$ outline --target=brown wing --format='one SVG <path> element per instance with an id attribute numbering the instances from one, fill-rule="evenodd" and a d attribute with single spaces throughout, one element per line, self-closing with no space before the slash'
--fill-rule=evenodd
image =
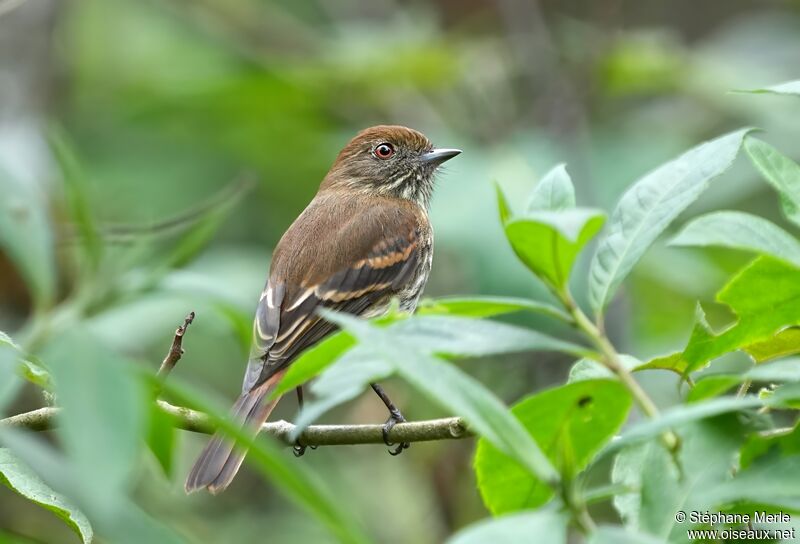
<path id="1" fill-rule="evenodd" d="M 427 228 L 427 219 L 417 206 L 409 202 L 322 192 L 318 195 L 284 235 L 274 253 L 269 279 L 258 306 L 254 326 L 254 343 L 242 391 L 250 391 L 286 366 L 304 350 L 335 330 L 335 326 L 320 318 L 316 310 L 323 308 L 359 315 L 382 312 L 391 297 L 413 278 L 419 256 L 419 246 Z"/>

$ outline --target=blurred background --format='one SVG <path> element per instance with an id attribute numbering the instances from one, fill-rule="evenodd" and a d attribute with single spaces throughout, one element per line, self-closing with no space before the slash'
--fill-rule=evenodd
<path id="1" fill-rule="evenodd" d="M 0 331 L 17 332 L 31 316 L 76 289 L 88 293 L 80 307 L 81 320 L 112 347 L 156 369 L 176 326 L 190 309 L 199 314 L 186 339 L 187 354 L 174 372 L 226 405 L 238 391 L 246 355 L 251 316 L 266 277 L 272 247 L 310 199 L 339 149 L 361 128 L 380 123 L 404 124 L 425 132 L 437 145 L 465 150 L 440 176 L 431 211 L 437 250 L 426 296 L 485 294 L 547 297 L 506 245 L 497 216 L 493 182 L 499 183 L 519 207 L 537 180 L 553 165 L 564 161 L 577 187 L 579 204 L 610 209 L 623 190 L 642 174 L 703 140 L 749 124 L 766 130 L 764 137 L 796 160 L 800 155 L 797 101 L 780 97 L 757 98 L 729 92 L 783 82 L 800 77 L 800 4 L 797 0 L 629 1 L 438 0 L 434 1 L 351 0 L 302 2 L 254 0 L 0 0 L 0 183 L 13 188 L 20 201 L 4 208 L 6 224 L 27 224 L 0 252 Z M 415 445 L 398 458 L 390 457 L 382 446 L 320 448 L 295 461 L 314 465 L 379 542 L 434 542 L 486 514 L 476 491 L 471 466 L 473 440 Z M 193 542 L 327 542 L 329 535 L 245 466 L 231 490 L 218 497 L 182 495 L 182 479 L 206 437 L 181 433 L 177 469 L 169 482 L 145 455 L 135 470 L 136 502 Z M 682 346 L 691 328 L 695 301 L 712 302 L 717 288 L 747 257 L 727 252 L 669 248 L 663 242 L 648 253 L 610 311 L 608 327 L 623 350 L 644 359 Z M 461 365 L 509 402 L 563 379 L 571 362 L 559 356 L 530 354 L 498 360 L 465 362 Z M 781 223 L 777 199 L 749 165 L 741 159 L 689 212 L 743 208 Z M 77 542 L 77 538 L 54 517 L 0 486 L 0 534 L 24 542 Z M 57 253 L 51 292 L 36 293 L 11 254 L 32 236 L 50 236 Z M 74 220 L 76 198 L 99 227 L 106 250 L 93 275 L 71 257 L 82 225 Z M 386 416 L 377 397 L 366 395 L 324 417 L 327 422 L 381 422 Z M 385 387 L 410 420 L 446 415 L 394 379 Z M 657 375 L 646 384 L 663 405 L 676 396 L 675 379 Z M 20 396 L 10 413 L 41 406 L 41 396 L 32 389 Z M 291 419 L 297 411 L 294 398 L 285 398 L 275 417 Z M 731 319 L 724 308 L 710 306 L 712 325 Z M 516 317 L 514 321 L 551 330 L 552 324 Z M 585 286 L 579 271 L 573 286 L 580 300 Z"/>

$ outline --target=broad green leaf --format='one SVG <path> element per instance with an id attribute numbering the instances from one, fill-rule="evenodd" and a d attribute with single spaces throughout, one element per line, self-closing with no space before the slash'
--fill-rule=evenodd
<path id="1" fill-rule="evenodd" d="M 0 428 L 0 440 L 11 449 L 16 457 L 24 460 L 51 488 L 59 490 L 76 499 L 83 498 L 80 502 L 84 512 L 91 518 L 94 532 L 103 537 L 103 541 L 125 544 L 139 544 L 143 542 L 157 542 L 161 544 L 170 544 L 182 542 L 181 538 L 151 518 L 124 496 L 113 499 L 120 506 L 112 512 L 105 504 L 98 504 L 86 496 L 86 489 L 96 482 L 81 482 L 81 476 L 73 470 L 73 466 L 62 455 L 51 446 L 32 434 Z"/>
<path id="2" fill-rule="evenodd" d="M 26 183 L 15 178 L 0 165 L 0 247 L 14 264 L 25 281 L 37 306 L 45 307 L 51 304 L 55 295 L 56 274 L 53 241 L 46 197 L 31 183 Z"/>
<path id="3" fill-rule="evenodd" d="M 588 348 L 556 339 L 539 332 L 498 322 L 447 315 L 435 315 L 426 314 L 399 320 L 384 327 L 401 345 L 411 345 L 425 353 L 461 357 L 477 357 L 526 351 L 560 351 L 582 357 L 591 352 Z M 339 333 L 307 351 L 292 365 L 274 395 L 282 394 L 304 383 L 322 372 L 354 344 L 349 336 Z"/>
<path id="4" fill-rule="evenodd" d="M 601 363 L 591 359 L 579 359 L 571 368 L 568 377 L 568 383 L 586 380 L 599 379 L 617 379 L 614 373 Z M 626 369 L 633 371 L 644 363 L 632 356 L 624 354 L 620 354 L 620 361 Z"/>
<path id="5" fill-rule="evenodd" d="M 604 448 L 603 453 L 609 453 L 618 450 L 623 447 L 653 438 L 668 429 L 731 412 L 741 412 L 758 408 L 770 403 L 753 395 L 748 395 L 741 397 L 724 397 L 712 399 L 704 402 L 676 406 L 663 411 L 658 418 L 638 423 L 625 430 L 619 438 Z"/>
<path id="6" fill-rule="evenodd" d="M 309 349 L 304 351 L 290 366 L 286 374 L 276 389 L 273 398 L 292 390 L 315 377 L 355 344 L 351 336 L 342 332 L 338 332 Z"/>
<path id="7" fill-rule="evenodd" d="M 772 383 L 800 382 L 800 358 L 791 358 L 757 366 L 741 374 L 714 374 L 705 376 L 698 380 L 695 385 L 690 391 L 687 398 L 690 403 L 720 395 L 733 387 L 746 381 Z"/>
<path id="8" fill-rule="evenodd" d="M 509 313 L 525 311 L 544 315 L 569 322 L 571 318 L 562 310 L 550 304 L 534 300 L 511 297 L 504 297 L 449 297 L 433 299 L 423 299 L 417 310 L 417 315 L 455 315 L 464 317 L 483 318 Z"/>
<path id="9" fill-rule="evenodd" d="M 663 544 L 663 541 L 649 535 L 614 526 L 600 526 L 587 540 L 587 544 Z"/>
<path id="10" fill-rule="evenodd" d="M 776 435 L 768 436 L 763 436 L 756 433 L 750 434 L 742 447 L 740 451 L 740 469 L 744 470 L 751 466 L 756 460 L 773 450 L 776 450 L 780 456 L 787 456 L 800 454 L 800 427 L 796 423 L 795 427 L 788 432 Z"/>
<path id="11" fill-rule="evenodd" d="M 735 92 L 755 94 L 772 94 L 793 95 L 800 96 L 800 80 L 797 80 L 762 88 L 747 90 L 740 90 Z"/>
<path id="12" fill-rule="evenodd" d="M 800 297 L 800 269 L 771 257 L 761 256 L 738 274 L 718 293 L 717 300 L 729 306 L 738 317 L 738 322 L 716 335 L 703 324 L 696 325 L 682 356 L 688 363 L 687 372 L 698 369 L 711 360 L 721 355 L 770 338 L 787 326 L 800 325 L 800 307 L 795 303 Z"/>
<path id="13" fill-rule="evenodd" d="M 304 429 L 322 415 L 333 408 L 359 396 L 373 383 L 390 375 L 393 371 L 392 365 L 383 360 L 381 356 L 364 346 L 359 345 L 346 353 L 320 375 L 315 381 L 311 382 L 310 389 L 312 396 L 306 403 L 294 421 L 295 427 L 291 438 L 296 439 Z"/>
<path id="14" fill-rule="evenodd" d="M 651 442 L 646 442 L 626 447 L 615 456 L 611 474 L 612 483 L 624 486 L 632 491 L 614 496 L 612 503 L 627 528 L 632 529 L 638 528 L 641 499 L 640 493 L 643 467 L 649 455 L 649 448 L 660 446 Z"/>
<path id="15" fill-rule="evenodd" d="M 512 213 L 508 201 L 499 184 L 495 183 L 495 186 L 498 203 L 498 211 L 502 226 L 505 225 L 512 215 Z"/>
<path id="16" fill-rule="evenodd" d="M 670 241 L 670 245 L 681 246 L 719 246 L 771 255 L 800 266 L 800 242 L 788 233 L 770 221 L 753 215 L 741 212 L 722 211 L 707 214 L 693 220 L 674 238 Z"/>
<path id="17" fill-rule="evenodd" d="M 637 371 L 654 369 L 669 370 L 681 375 L 685 375 L 688 364 L 684 360 L 682 351 L 666 355 L 654 358 L 637 367 L 635 370 Z"/>
<path id="18" fill-rule="evenodd" d="M 753 343 L 742 348 L 746 352 L 751 356 L 756 363 L 760 363 L 766 361 L 776 358 L 800 353 L 800 327 L 790 327 L 780 331 L 771 338 Z"/>
<path id="19" fill-rule="evenodd" d="M 746 501 L 777 506 L 788 505 L 796 509 L 800 484 L 800 454 L 782 456 L 779 451 L 773 450 L 769 454 L 761 456 L 745 469 L 737 473 L 734 478 L 729 479 L 707 491 L 705 495 L 707 504 L 716 506 L 741 501 Z"/>
<path id="20" fill-rule="evenodd" d="M 707 497 L 710 491 L 730 479 L 742 437 L 741 427 L 735 417 L 723 416 L 710 421 L 697 422 L 680 430 L 681 448 L 677 454 L 680 470 L 664 447 L 649 447 L 647 458 L 642 468 L 638 530 L 652 534 L 663 541 L 684 540 L 688 523 L 676 523 L 676 512 L 682 511 L 687 513 L 704 510 L 711 506 Z"/>
<path id="21" fill-rule="evenodd" d="M 571 269 L 578 254 L 585 245 L 595 236 L 602 226 L 605 218 L 602 211 L 586 208 L 573 208 L 559 211 L 537 211 L 529 213 L 522 219 L 515 219 L 507 223 L 505 229 L 507 238 L 520 260 L 539 277 L 557 290 L 562 289 L 567 283 Z"/>
<path id="22" fill-rule="evenodd" d="M 578 356 L 588 356 L 592 351 L 582 346 L 554 338 L 534 330 L 494 321 L 451 316 L 426 315 L 412 317 L 393 324 L 385 329 L 400 345 L 411 345 L 423 352 L 459 357 L 478 357 L 527 351 L 558 351 Z"/>
<path id="23" fill-rule="evenodd" d="M 163 384 L 164 391 L 175 397 L 177 401 L 184 405 L 193 407 L 208 414 L 214 424 L 248 450 L 247 461 L 287 496 L 306 509 L 328 528 L 341 542 L 352 543 L 362 543 L 370 541 L 348 508 L 347 496 L 336 495 L 327 486 L 324 479 L 307 465 L 286 457 L 281 449 L 268 440 L 258 440 L 220 414 L 225 414 L 224 409 L 216 409 L 208 405 L 201 394 L 194 392 L 172 379 Z M 155 378 L 148 376 L 155 383 Z"/>
<path id="24" fill-rule="evenodd" d="M 748 137 L 745 141 L 744 147 L 751 161 L 767 181 L 777 190 L 780 197 L 783 212 L 789 220 L 796 225 L 800 225 L 800 165 L 782 154 L 772 146 L 759 139 Z"/>
<path id="25" fill-rule="evenodd" d="M 512 407 L 511 411 L 527 430 L 551 462 L 565 478 L 572 478 L 587 465 L 593 455 L 609 440 L 625 421 L 631 405 L 630 393 L 620 383 L 610 380 L 586 380 L 551 389 L 527 398 Z M 500 451 L 483 437 L 478 443 L 475 458 L 475 468 L 479 490 L 485 505 L 495 515 L 541 506 L 553 496 L 553 489 L 541 482 L 515 460 Z"/>
<path id="26" fill-rule="evenodd" d="M 702 144 L 690 150 L 646 175 L 635 183 L 621 198 L 609 221 L 606 235 L 602 238 L 592 261 L 589 274 L 589 297 L 592 308 L 599 315 L 612 298 L 621 283 L 648 248 L 673 220 L 705 191 L 711 181 L 728 169 L 736 157 L 743 140 L 750 129 L 744 129 Z"/>
<path id="27" fill-rule="evenodd" d="M 573 184 L 564 164 L 559 164 L 549 171 L 545 175 L 536 185 L 531 194 L 526 207 L 526 212 L 533 212 L 543 210 L 547 210 L 556 211 L 574 208 L 576 204 L 575 192 Z"/>
<path id="28" fill-rule="evenodd" d="M 534 512 L 528 512 L 508 515 L 493 519 L 483 520 L 468 526 L 458 532 L 447 540 L 445 544 L 474 544 L 499 543 L 506 544 L 530 544 L 533 540 L 553 544 L 566 544 L 568 519 L 565 513 L 552 510 L 541 510 Z"/>
<path id="29" fill-rule="evenodd" d="M 136 460 L 145 429 L 147 395 L 139 380 L 132 375 L 130 365 L 111 350 L 103 346 L 97 338 L 77 328 L 65 334 L 47 348 L 45 353 L 55 382 L 59 402 L 63 409 L 60 415 L 57 431 L 72 466 L 76 480 L 81 486 L 81 500 L 91 504 L 90 510 L 106 515 L 118 510 L 127 488 L 128 480 Z"/>
<path id="30" fill-rule="evenodd" d="M 14 491 L 29 500 L 51 511 L 68 525 L 80 537 L 82 542 L 87 544 L 93 540 L 93 530 L 86 516 L 65 497 L 52 489 L 22 461 L 7 448 L 0 448 L 0 481 Z"/>
<path id="31" fill-rule="evenodd" d="M 324 316 L 352 334 L 365 346 L 392 366 L 394 371 L 437 404 L 464 418 L 473 429 L 501 451 L 509 455 L 541 480 L 553 486 L 559 479 L 558 474 L 523 426 L 494 394 L 473 378 L 452 365 L 403 342 L 386 330 L 371 325 L 367 322 L 349 315 L 325 312 Z"/>

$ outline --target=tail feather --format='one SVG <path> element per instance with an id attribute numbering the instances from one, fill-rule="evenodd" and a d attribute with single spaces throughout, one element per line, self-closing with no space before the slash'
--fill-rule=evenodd
<path id="1" fill-rule="evenodd" d="M 190 493 L 206 487 L 213 494 L 221 492 L 232 482 L 242 463 L 248 450 L 235 447 L 234 443 L 218 431 L 206 446 L 191 469 L 185 484 L 185 492 Z M 278 399 L 274 399 L 264 403 L 265 398 L 278 380 L 272 379 L 249 392 L 242 394 L 237 400 L 232 409 L 231 418 L 244 428 L 250 428 L 256 433 L 267 419 L 277 403 Z"/>

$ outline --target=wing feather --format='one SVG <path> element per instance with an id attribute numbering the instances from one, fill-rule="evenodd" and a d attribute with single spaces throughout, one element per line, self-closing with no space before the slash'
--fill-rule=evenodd
<path id="1" fill-rule="evenodd" d="M 255 339 L 243 385 L 244 392 L 254 389 L 286 366 L 304 350 L 335 330 L 335 326 L 319 317 L 318 310 L 322 308 L 359 315 L 378 312 L 388 305 L 390 298 L 412 280 L 418 259 L 419 249 L 427 219 L 422 225 L 418 209 L 399 207 L 394 202 L 380 206 L 373 206 L 367 213 L 357 214 L 338 228 L 331 224 L 319 225 L 328 215 L 308 214 L 308 209 L 287 232 L 276 250 L 269 280 L 259 303 L 255 318 Z M 335 266 L 321 260 L 329 253 L 341 259 Z M 287 253 L 287 246 L 303 248 L 299 252 Z"/>

